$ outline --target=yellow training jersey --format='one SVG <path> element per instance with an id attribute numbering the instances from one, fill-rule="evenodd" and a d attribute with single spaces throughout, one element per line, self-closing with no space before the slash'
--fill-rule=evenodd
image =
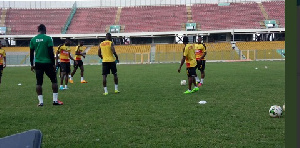
<path id="1" fill-rule="evenodd" d="M 102 42 L 101 42 L 100 46 L 101 50 L 102 58 L 103 56 L 102 62 L 115 62 L 115 57 L 114 57 L 111 49 L 112 43 L 111 41 L 106 40 Z"/>
<path id="2" fill-rule="evenodd" d="M 206 52 L 206 47 L 202 44 L 195 44 L 195 48 L 196 60 L 200 60 L 201 56 Z M 204 56 L 201 60 L 206 60 Z"/>
<path id="3" fill-rule="evenodd" d="M 0 65 L 3 65 L 3 60 L 5 56 L 6 58 L 6 55 L 5 50 L 1 49 L 0 50 Z"/>
<path id="4" fill-rule="evenodd" d="M 197 64 L 195 56 L 195 52 L 194 45 L 192 44 L 187 44 L 184 51 L 184 55 L 186 58 L 186 66 L 187 68 L 192 67 L 196 67 Z"/>
<path id="5" fill-rule="evenodd" d="M 76 52 L 79 52 L 81 54 L 84 50 L 83 46 L 77 46 L 75 53 L 75 60 L 82 60 L 82 55 L 76 55 Z"/>
<path id="6" fill-rule="evenodd" d="M 71 48 L 70 50 L 70 46 L 68 46 L 62 45 L 58 50 L 58 51 L 60 55 L 60 62 L 70 62 L 70 58 L 69 55 Z"/>

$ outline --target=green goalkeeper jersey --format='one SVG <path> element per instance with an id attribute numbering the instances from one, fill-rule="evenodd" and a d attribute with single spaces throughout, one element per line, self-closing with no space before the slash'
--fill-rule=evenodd
<path id="1" fill-rule="evenodd" d="M 38 35 L 32 38 L 30 42 L 30 49 L 34 49 L 35 51 L 35 62 L 40 63 L 51 63 L 51 58 L 49 56 L 48 51 L 48 47 L 54 46 L 53 45 L 53 41 L 51 37 L 44 34 L 38 34 Z"/>

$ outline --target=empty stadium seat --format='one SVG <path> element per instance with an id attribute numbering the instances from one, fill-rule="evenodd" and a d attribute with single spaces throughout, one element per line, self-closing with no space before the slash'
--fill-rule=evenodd
<path id="1" fill-rule="evenodd" d="M 242 52 L 243 56 L 244 55 L 248 54 L 247 52 L 249 52 L 249 57 L 251 59 L 281 59 L 283 58 L 279 51 L 281 50 L 285 50 L 285 41 L 261 41 L 259 42 L 237 42 L 236 45 Z"/>
<path id="2" fill-rule="evenodd" d="M 262 13 L 257 3 L 253 2 L 249 2 L 251 3 L 232 3 L 228 6 L 218 6 L 218 4 L 196 4 L 192 6 L 192 13 L 194 22 L 200 23 L 201 27 L 201 30 L 210 30 L 233 29 L 256 29 L 260 28 L 260 24 L 259 22 L 264 20 L 263 14 Z"/>
<path id="3" fill-rule="evenodd" d="M 6 27 L 11 27 L 11 31 L 7 33 L 10 34 L 16 34 L 20 35 L 24 34 L 28 35 L 29 34 L 37 34 L 37 28 L 39 24 L 44 24 L 47 28 L 47 34 L 60 34 L 63 27 L 70 13 L 71 9 L 8 9 L 6 16 L 6 20 L 5 23 Z"/>
<path id="4" fill-rule="evenodd" d="M 151 45 L 116 45 L 115 48 L 117 54 L 128 53 L 150 53 L 151 47 Z M 87 54 L 90 55 L 97 55 L 98 53 L 98 46 L 94 46 L 92 47 L 91 47 Z"/>
<path id="5" fill-rule="evenodd" d="M 104 33 L 107 25 L 113 25 L 115 21 L 117 10 L 119 8 L 113 7 L 111 8 L 79 8 L 77 9 L 75 14 L 68 29 L 67 33 L 71 34 L 75 34 L 92 33 L 90 34 L 99 33 Z"/>
<path id="6" fill-rule="evenodd" d="M 173 31 L 180 31 L 182 23 L 186 23 L 187 21 L 186 5 L 177 5 L 175 6 L 146 6 L 128 7 L 122 8 L 120 19 L 120 25 L 125 25 L 125 32 L 152 32 Z"/>
<path id="7" fill-rule="evenodd" d="M 262 2 L 263 5 L 268 15 L 269 19 L 278 20 L 280 25 L 278 26 L 285 27 L 285 1 L 270 1 L 268 2 Z"/>

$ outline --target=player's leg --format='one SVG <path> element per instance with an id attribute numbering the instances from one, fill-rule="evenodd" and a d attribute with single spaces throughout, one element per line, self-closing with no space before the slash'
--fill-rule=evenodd
<path id="1" fill-rule="evenodd" d="M 193 78 L 194 77 L 190 76 L 188 78 L 188 89 L 191 90 L 192 82 L 193 84 Z"/>
<path id="2" fill-rule="evenodd" d="M 107 75 L 103 75 L 103 85 L 104 91 L 103 95 L 107 95 L 108 93 L 107 86 L 107 82 L 106 78 L 107 80 Z"/>
<path id="3" fill-rule="evenodd" d="M 107 75 L 110 74 L 110 70 L 109 67 L 108 62 L 103 62 L 102 65 L 102 69 L 103 81 L 103 85 L 104 91 L 103 95 L 108 95 L 107 85 L 107 81 L 106 78 L 107 80 Z"/>
<path id="4" fill-rule="evenodd" d="M 199 71 L 200 69 L 200 64 L 201 64 L 199 60 L 197 60 L 197 65 L 196 67 Z M 200 84 L 198 83 L 200 83 L 200 79 L 198 77 L 196 73 L 195 80 L 196 78 L 196 83 Z"/>
<path id="5" fill-rule="evenodd" d="M 67 67 L 65 62 L 62 62 L 60 63 L 61 67 L 61 73 L 60 84 L 60 88 L 58 89 L 63 90 L 64 89 L 63 86 L 63 82 L 66 76 L 66 69 Z"/>
<path id="6" fill-rule="evenodd" d="M 3 70 L 3 65 L 0 65 L 0 83 L 1 85 L 1 81 Z"/>
<path id="7" fill-rule="evenodd" d="M 61 65 L 59 61 L 58 63 L 59 74 L 59 78 L 61 78 Z"/>
<path id="8" fill-rule="evenodd" d="M 196 74 L 196 67 L 191 67 L 187 69 L 188 79 L 188 90 L 185 92 L 186 94 L 195 92 L 199 90 L 199 89 L 196 84 L 195 78 Z M 193 83 L 194 85 L 195 86 L 193 90 L 191 90 L 192 86 Z"/>
<path id="9" fill-rule="evenodd" d="M 44 69 L 44 65 L 40 63 L 35 63 L 35 67 L 36 79 L 37 83 L 36 84 L 36 92 L 38 96 L 39 103 L 38 106 L 43 106 L 43 102 L 42 87 L 43 81 Z"/>
<path id="10" fill-rule="evenodd" d="M 111 68 L 110 66 L 112 74 L 114 75 L 115 89 L 115 93 L 120 93 L 120 91 L 118 89 L 118 80 L 117 71 L 116 64 L 117 63 L 113 62 L 111 64 Z"/>
<path id="11" fill-rule="evenodd" d="M 74 69 L 71 74 L 70 77 L 70 78 L 69 82 L 72 83 L 73 83 L 73 77 L 76 72 L 78 68 L 78 63 L 77 65 L 74 61 Z"/>
<path id="12" fill-rule="evenodd" d="M 87 81 L 85 81 L 83 76 L 84 72 L 84 68 L 82 60 L 80 60 L 79 63 L 80 68 L 81 72 L 81 83 L 87 83 Z"/>
<path id="13" fill-rule="evenodd" d="M 66 72 L 65 81 L 65 85 L 64 89 L 68 89 L 67 84 L 68 86 L 68 76 L 70 73 L 70 69 L 71 71 L 70 67 L 70 63 L 68 63 L 70 62 L 66 63 Z"/>
<path id="14" fill-rule="evenodd" d="M 188 90 L 183 93 L 187 94 L 192 93 L 191 87 L 192 83 L 191 75 L 190 72 L 190 68 L 186 68 L 186 70 L 188 78 Z"/>
<path id="15" fill-rule="evenodd" d="M 53 68 L 53 65 L 51 64 L 47 64 L 47 69 L 45 71 L 46 75 L 48 76 L 51 81 L 52 85 L 53 97 L 53 105 L 63 105 L 63 102 L 59 101 L 58 98 L 58 89 L 57 80 L 56 73 Z"/>
<path id="16" fill-rule="evenodd" d="M 199 90 L 199 88 L 197 86 L 195 78 L 196 74 L 196 71 L 197 67 L 192 67 L 189 69 L 191 69 L 190 73 L 192 78 L 191 77 L 192 81 L 192 84 L 194 84 L 194 88 L 193 88 L 192 92 L 195 92 Z"/>
<path id="17" fill-rule="evenodd" d="M 201 75 L 201 79 L 200 84 L 202 85 L 204 81 L 205 75 L 205 65 L 206 61 L 204 60 L 202 60 L 201 65 L 201 70 L 200 68 Z"/>

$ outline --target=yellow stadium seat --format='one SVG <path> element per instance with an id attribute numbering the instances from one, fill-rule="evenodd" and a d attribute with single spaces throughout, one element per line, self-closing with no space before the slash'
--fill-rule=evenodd
<path id="1" fill-rule="evenodd" d="M 236 45 L 242 52 L 242 54 L 246 56 L 246 58 L 248 58 L 252 60 L 259 59 L 281 59 L 282 57 L 282 55 L 276 50 L 280 50 L 284 49 L 285 51 L 285 41 L 257 41 L 253 42 L 237 42 Z"/>
<path id="2" fill-rule="evenodd" d="M 30 48 L 28 47 L 3 47 L 3 49 L 7 52 L 30 52 Z"/>

